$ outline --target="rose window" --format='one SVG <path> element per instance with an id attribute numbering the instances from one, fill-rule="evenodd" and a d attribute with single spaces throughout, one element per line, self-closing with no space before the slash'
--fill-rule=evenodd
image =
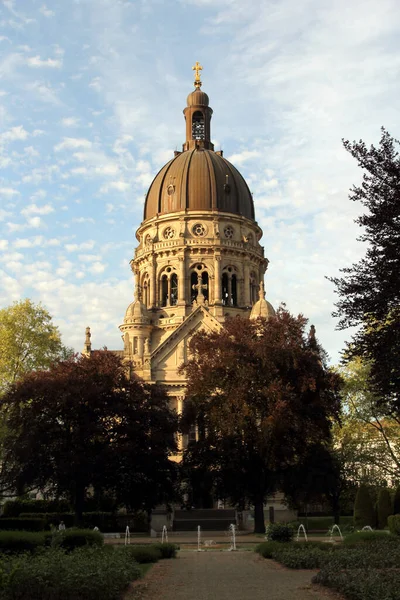
<path id="1" fill-rule="evenodd" d="M 201 237 L 205 236 L 206 232 L 206 229 L 204 225 L 199 223 L 195 225 L 194 226 L 192 230 L 193 234 L 193 235 L 197 237 Z"/>
<path id="2" fill-rule="evenodd" d="M 233 227 L 229 226 L 227 226 L 226 228 L 225 226 L 224 233 L 225 237 L 229 239 L 233 238 L 234 232 L 234 231 Z"/>
<path id="3" fill-rule="evenodd" d="M 172 227 L 168 227 L 164 230 L 163 235 L 164 239 L 171 239 L 175 237 L 175 231 Z"/>

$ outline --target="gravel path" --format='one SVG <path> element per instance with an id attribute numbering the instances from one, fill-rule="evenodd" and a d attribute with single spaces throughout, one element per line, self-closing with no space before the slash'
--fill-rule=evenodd
<path id="1" fill-rule="evenodd" d="M 272 561 L 263 558 L 253 552 L 196 552 L 180 551 L 177 559 L 163 560 L 153 566 L 145 580 L 137 586 L 131 597 L 147 600 L 314 600 L 338 599 L 338 596 L 318 586 L 310 585 L 314 571 L 296 570 L 289 570 Z"/>

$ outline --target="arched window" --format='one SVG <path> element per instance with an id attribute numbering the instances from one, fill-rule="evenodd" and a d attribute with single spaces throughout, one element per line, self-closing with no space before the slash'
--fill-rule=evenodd
<path id="1" fill-rule="evenodd" d="M 250 298 L 251 304 L 253 304 L 258 301 L 258 296 L 259 286 L 254 272 L 253 271 L 250 275 L 250 283 L 249 281 L 250 289 Z"/>
<path id="2" fill-rule="evenodd" d="M 200 111 L 196 111 L 193 115 L 192 120 L 192 135 L 193 139 L 198 140 L 205 140 L 205 124 L 204 115 Z"/>
<path id="3" fill-rule="evenodd" d="M 233 306 L 237 306 L 237 279 L 235 274 L 232 275 L 231 288 L 231 303 Z"/>
<path id="4" fill-rule="evenodd" d="M 222 302 L 224 306 L 228 305 L 228 275 L 227 273 L 223 273 L 222 278 Z"/>
<path id="5" fill-rule="evenodd" d="M 177 303 L 178 299 L 178 279 L 176 273 L 173 273 L 170 279 L 170 305 L 174 307 Z"/>
<path id="6" fill-rule="evenodd" d="M 168 278 L 166 274 L 164 274 L 161 279 L 161 299 L 160 297 L 161 302 L 160 302 L 162 307 L 163 307 L 167 306 L 168 302 Z"/>
<path id="7" fill-rule="evenodd" d="M 190 283 L 191 295 L 191 303 L 198 297 L 200 289 L 205 301 L 208 301 L 209 297 L 209 277 L 208 273 L 205 269 L 204 265 L 198 264 L 191 273 Z"/>
<path id="8" fill-rule="evenodd" d="M 237 278 L 235 271 L 235 267 L 230 266 L 226 267 L 222 275 L 222 299 L 223 305 L 228 306 L 237 306 L 238 295 L 238 291 Z"/>
<path id="9" fill-rule="evenodd" d="M 163 272 L 160 279 L 159 289 L 160 297 L 160 304 L 162 307 L 171 306 L 175 306 L 178 301 L 178 277 L 173 268 L 168 266 Z"/>

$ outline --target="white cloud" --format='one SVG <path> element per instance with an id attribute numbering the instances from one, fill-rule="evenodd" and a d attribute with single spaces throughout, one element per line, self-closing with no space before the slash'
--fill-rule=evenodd
<path id="1" fill-rule="evenodd" d="M 62 60 L 58 59 L 50 59 L 52 58 L 45 59 L 41 59 L 39 55 L 27 58 L 27 65 L 34 68 L 46 67 L 49 68 L 62 68 Z"/>
<path id="2" fill-rule="evenodd" d="M 54 149 L 57 152 L 64 150 L 73 149 L 84 148 L 88 148 L 88 149 L 92 147 L 92 142 L 91 142 L 85 138 L 78 138 L 64 137 L 62 142 L 55 146 Z"/>
<path id="3" fill-rule="evenodd" d="M 111 190 L 115 190 L 119 192 L 124 192 L 131 188 L 130 184 L 124 181 L 115 181 L 102 185 L 99 191 L 103 194 L 107 193 Z"/>
<path id="4" fill-rule="evenodd" d="M 90 250 L 95 247 L 95 242 L 92 240 L 88 240 L 90 241 L 79 243 L 81 244 L 66 244 L 65 246 L 65 250 L 66 248 L 67 252 L 72 252 L 86 250 Z"/>
<path id="5" fill-rule="evenodd" d="M 75 127 L 79 125 L 80 119 L 76 117 L 66 117 L 62 119 L 61 118 L 61 123 L 63 126 L 70 127 Z"/>
<path id="6" fill-rule="evenodd" d="M 47 8 L 47 6 L 43 4 L 39 10 L 41 14 L 42 14 L 47 18 L 54 17 L 56 13 L 52 10 Z"/>
<path id="7" fill-rule="evenodd" d="M 13 127 L 9 130 L 1 134 L 0 135 L 0 144 L 2 144 L 19 140 L 24 140 L 29 136 L 28 132 L 24 129 L 23 125 Z"/>
<path id="8" fill-rule="evenodd" d="M 14 189 L 14 188 L 5 187 L 1 187 L 0 190 L 0 198 L 3 197 L 11 198 L 12 197 L 17 195 L 21 195 L 19 191 Z"/>
<path id="9" fill-rule="evenodd" d="M 99 262 L 94 262 L 88 269 L 91 273 L 95 274 L 99 274 L 104 272 L 105 268 L 105 266 L 103 263 Z"/>
<path id="10" fill-rule="evenodd" d="M 0 239 L 0 250 L 4 250 L 8 248 L 8 240 L 4 239 Z"/>
<path id="11" fill-rule="evenodd" d="M 94 224 L 95 222 L 95 220 L 93 218 L 89 217 L 78 217 L 72 219 L 72 222 L 79 223 L 90 223 Z"/>
<path id="12" fill-rule="evenodd" d="M 21 211 L 21 215 L 27 216 L 32 214 L 36 214 L 45 215 L 54 212 L 54 209 L 51 204 L 47 204 L 43 206 L 38 206 L 35 204 L 31 204 Z"/>

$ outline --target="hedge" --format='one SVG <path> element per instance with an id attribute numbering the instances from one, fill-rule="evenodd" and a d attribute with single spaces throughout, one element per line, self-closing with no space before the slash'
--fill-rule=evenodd
<path id="1" fill-rule="evenodd" d="M 395 535 L 400 536 L 400 514 L 396 514 L 396 515 L 389 516 L 388 520 L 388 524 L 390 533 Z"/>
<path id="2" fill-rule="evenodd" d="M 53 545 L 58 545 L 65 550 L 70 551 L 83 546 L 103 546 L 104 542 L 104 538 L 99 532 L 91 530 L 81 529 L 76 529 L 72 528 L 64 531 L 46 534 L 47 539 L 53 542 Z"/>
<path id="3" fill-rule="evenodd" d="M 46 534 L 43 532 L 10 531 L 9 531 L 0 532 L 0 551 L 6 553 L 32 552 L 39 547 L 44 546 L 47 540 Z"/>
<path id="4" fill-rule="evenodd" d="M 11 518 L 0 517 L 0 531 L 8 530 L 29 531 L 43 531 L 46 527 L 46 520 L 42 518 L 33 517 L 29 518 L 23 518 L 19 517 Z"/>
<path id="5" fill-rule="evenodd" d="M 116 532 L 124 529 L 120 526 L 119 528 L 117 516 L 112 513 L 106 512 L 89 512 L 82 515 L 82 527 L 89 529 L 96 527 L 98 527 L 101 532 Z M 44 513 L 40 516 L 47 521 L 47 529 L 52 525 L 57 527 L 62 520 L 67 527 L 73 527 L 75 524 L 75 513 Z M 27 518 L 31 518 L 35 516 L 35 513 L 21 513 L 20 517 Z"/>
<path id="6" fill-rule="evenodd" d="M 153 545 L 129 545 L 119 549 L 120 551 L 128 553 L 130 557 L 140 564 L 151 563 L 155 563 L 162 558 L 161 552 L 158 548 Z"/>
<path id="7" fill-rule="evenodd" d="M 161 559 L 163 559 L 176 558 L 177 552 L 179 548 L 176 544 L 170 543 L 156 543 L 151 545 L 153 546 L 151 547 L 157 548 L 161 555 Z"/>
<path id="8" fill-rule="evenodd" d="M 376 523 L 376 516 L 375 511 L 371 497 L 368 488 L 364 485 L 360 485 L 356 495 L 354 507 L 354 524 L 357 528 L 361 528 L 365 526 L 369 526 L 373 528 Z"/>
<path id="9" fill-rule="evenodd" d="M 59 549 L 50 549 L 33 557 L 24 556 L 13 559 L 0 559 L 1 600 L 120 600 L 123 593 L 131 582 L 141 576 L 141 570 L 127 552 L 113 551 L 103 548 L 91 547 L 93 548 L 81 548 L 69 553 Z"/>
<path id="10" fill-rule="evenodd" d="M 18 517 L 22 513 L 55 513 L 53 512 L 61 513 L 70 512 L 70 505 L 68 501 L 64 500 L 35 500 L 17 499 L 15 500 L 7 500 L 3 506 L 3 515 L 9 517 Z"/>

